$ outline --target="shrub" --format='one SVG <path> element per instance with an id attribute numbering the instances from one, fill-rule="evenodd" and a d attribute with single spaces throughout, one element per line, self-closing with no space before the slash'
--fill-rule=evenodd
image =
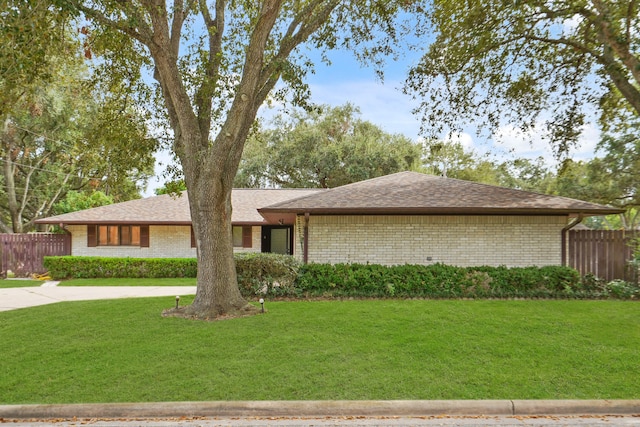
<path id="1" fill-rule="evenodd" d="M 572 297 L 582 288 L 579 273 L 571 268 L 558 266 L 513 268 L 501 267 L 459 267 L 441 264 L 425 266 L 421 265 L 400 265 L 392 266 L 349 264 L 309 264 L 301 267 L 296 286 L 299 294 L 311 297 L 391 297 L 410 298 L 415 297 L 438 298 L 484 298 L 543 297 L 547 298 Z"/>
<path id="2" fill-rule="evenodd" d="M 640 298 L 640 285 L 621 281 L 606 282 L 589 275 L 582 279 L 576 270 L 559 266 L 509 268 L 502 266 L 459 267 L 441 264 L 426 265 L 405 265 L 385 266 L 373 264 L 302 264 L 292 256 L 266 253 L 237 253 L 235 257 L 239 288 L 243 296 L 250 297 L 261 295 L 274 297 L 353 298 L 606 298 L 635 299 Z M 54 279 L 73 278 L 127 277 L 197 277 L 197 263 L 195 259 L 68 257 L 45 257 L 45 265 Z"/>
<path id="3" fill-rule="evenodd" d="M 620 299 L 634 299 L 640 297 L 640 287 L 636 284 L 628 282 L 621 280 L 614 280 L 607 283 L 605 287 L 605 293 L 612 297 Z"/>
<path id="4" fill-rule="evenodd" d="M 65 256 L 63 257 L 45 257 L 44 264 L 52 278 L 56 279 L 77 278 L 159 278 L 197 277 L 197 260 L 193 258 L 128 258 Z M 239 286 L 242 294 L 246 296 L 255 295 L 259 293 L 274 295 L 295 295 L 294 283 L 298 272 L 299 262 L 292 256 L 264 253 L 240 253 L 235 255 Z"/>
<path id="5" fill-rule="evenodd" d="M 123 258 L 101 257 L 67 256 L 44 257 L 44 265 L 53 279 L 80 278 L 161 278 L 196 277 L 197 273 L 197 259 L 185 258 Z"/>
<path id="6" fill-rule="evenodd" d="M 238 284 L 242 295 L 246 297 L 258 295 L 285 296 L 296 296 L 297 294 L 294 284 L 297 276 L 300 263 L 297 259 L 292 256 L 268 253 L 237 253 L 235 257 L 238 280 Z"/>

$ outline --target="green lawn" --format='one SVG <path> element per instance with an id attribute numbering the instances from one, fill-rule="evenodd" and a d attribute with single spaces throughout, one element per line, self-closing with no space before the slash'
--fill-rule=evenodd
<path id="1" fill-rule="evenodd" d="M 196 286 L 196 278 L 100 278 L 98 279 L 73 279 L 61 281 L 58 286 Z"/>
<path id="2" fill-rule="evenodd" d="M 6 288 L 27 287 L 35 287 L 40 286 L 45 282 L 38 280 L 17 280 L 8 279 L 4 280 L 0 280 L 0 288 Z"/>
<path id="3" fill-rule="evenodd" d="M 640 305 L 636 302 L 604 301 L 438 301 L 412 300 L 297 302 L 267 302 L 267 314 L 213 323 L 160 317 L 161 309 L 172 306 L 172 298 L 140 299 L 64 303 L 0 313 L 1 360 L 0 369 L 0 404 L 27 403 L 304 399 L 640 399 Z"/>

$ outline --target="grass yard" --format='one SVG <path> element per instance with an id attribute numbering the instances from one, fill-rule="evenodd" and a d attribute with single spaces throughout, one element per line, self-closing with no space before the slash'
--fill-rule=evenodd
<path id="1" fill-rule="evenodd" d="M 34 287 L 41 286 L 44 282 L 39 280 L 19 279 L 21 280 L 9 279 L 0 279 L 0 288 L 6 288 L 29 287 Z"/>
<path id="2" fill-rule="evenodd" d="M 0 404 L 34 403 L 308 399 L 640 399 L 640 305 L 636 302 L 602 301 L 461 301 L 392 300 L 293 302 L 267 302 L 268 313 L 252 317 L 211 323 L 160 317 L 161 310 L 172 306 L 172 298 L 137 299 L 64 303 L 0 313 L 0 335 L 2 342 L 0 373 Z"/>
<path id="3" fill-rule="evenodd" d="M 58 286 L 196 286 L 196 278 L 95 278 L 93 279 L 73 279 L 61 281 Z"/>

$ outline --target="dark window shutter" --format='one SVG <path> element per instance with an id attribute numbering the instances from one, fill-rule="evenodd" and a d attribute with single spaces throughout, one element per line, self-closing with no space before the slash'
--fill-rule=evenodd
<path id="1" fill-rule="evenodd" d="M 147 225 L 141 225 L 140 228 L 140 247 L 149 247 L 149 239 L 150 241 L 149 234 L 150 236 L 149 230 L 149 226 Z"/>
<path id="2" fill-rule="evenodd" d="M 190 227 L 191 243 L 191 248 L 195 248 L 196 246 L 196 241 L 194 232 L 193 227 L 193 226 Z"/>
<path id="3" fill-rule="evenodd" d="M 97 245 L 97 225 L 87 225 L 87 247 L 96 247 Z"/>
<path id="4" fill-rule="evenodd" d="M 242 247 L 245 248 L 251 248 L 252 246 L 252 227 L 250 226 L 243 226 L 242 231 Z"/>

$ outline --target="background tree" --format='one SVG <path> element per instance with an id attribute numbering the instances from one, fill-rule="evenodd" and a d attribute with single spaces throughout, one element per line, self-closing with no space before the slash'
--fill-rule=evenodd
<path id="1" fill-rule="evenodd" d="M 476 152 L 472 150 L 466 150 L 462 144 L 458 142 L 431 139 L 424 142 L 424 147 L 425 155 L 423 159 L 423 165 L 428 173 L 440 176 L 482 182 L 491 180 L 476 175 L 474 171 L 478 168 L 478 156 Z"/>
<path id="2" fill-rule="evenodd" d="M 388 134 L 373 124 L 358 118 L 359 112 L 356 107 L 348 104 L 340 107 L 323 106 L 308 112 L 299 110 L 285 116 L 280 115 L 274 119 L 269 129 L 254 134 L 248 141 L 239 169 L 235 185 L 242 187 L 261 187 L 272 186 L 286 188 L 331 188 L 400 171 L 419 168 L 423 149 L 405 136 Z"/>
<path id="3" fill-rule="evenodd" d="M 153 172 L 156 141 L 149 137 L 145 117 L 128 104 L 122 92 L 109 92 L 93 84 L 87 69 L 80 58 L 71 54 L 61 56 L 52 52 L 49 58 L 49 74 L 53 77 L 49 82 L 36 79 L 23 89 L 31 95 L 14 99 L 11 110 L 4 115 L 4 128 L 0 134 L 0 163 L 2 170 L 0 177 L 0 227 L 6 232 L 23 232 L 32 230 L 36 219 L 50 214 L 54 205 L 70 190 L 103 190 L 117 200 L 126 200 L 139 197 L 139 192 Z"/>
<path id="4" fill-rule="evenodd" d="M 539 119 L 545 118 L 546 136 L 555 143 L 558 156 L 564 155 L 580 134 L 588 105 L 600 111 L 601 123 L 606 125 L 611 116 L 626 114 L 640 117 L 640 17 L 637 0 L 524 0 L 515 2 L 499 0 L 434 0 L 428 14 L 437 35 L 420 62 L 410 73 L 405 90 L 421 99 L 419 111 L 423 113 L 425 128 L 436 132 L 448 127 L 459 130 L 467 120 L 481 120 L 492 132 L 508 122 L 526 130 L 532 128 Z"/>
<path id="5" fill-rule="evenodd" d="M 11 114 L 14 107 L 24 102 L 37 93 L 35 89 L 39 86 L 33 83 L 52 81 L 53 76 L 51 72 L 52 61 L 66 54 L 74 52 L 73 46 L 69 44 L 67 21 L 67 16 L 49 0 L 0 0 L 0 124 L 5 125 L 7 115 Z"/>
<path id="6" fill-rule="evenodd" d="M 339 47 L 362 53 L 362 58 L 379 59 L 379 54 L 389 52 L 400 28 L 394 20 L 398 13 L 411 6 L 415 2 L 371 0 L 362 1 L 314 0 L 211 1 L 174 0 L 169 2 L 152 0 L 121 1 L 117 0 L 66 0 L 84 14 L 102 38 L 120 33 L 119 45 L 132 49 L 153 62 L 153 74 L 159 85 L 173 135 L 173 149 L 182 167 L 185 183 L 190 195 L 190 212 L 195 234 L 198 257 L 197 293 L 192 305 L 186 308 L 184 315 L 201 318 L 209 318 L 224 314 L 243 313 L 251 308 L 239 293 L 232 250 L 231 217 L 231 191 L 244 146 L 259 108 L 272 92 L 277 82 L 283 81 L 283 88 L 292 88 L 292 100 L 304 100 L 309 92 L 303 80 L 312 65 L 303 55 L 303 46 L 323 50 Z"/>
<path id="7" fill-rule="evenodd" d="M 152 154 L 157 142 L 148 136 L 147 117 L 129 101 L 131 93 L 121 79 L 97 79 L 99 67 L 90 72 L 83 60 L 92 56 L 92 49 L 101 50 L 101 45 L 80 44 L 78 32 L 88 35 L 86 28 L 77 28 L 63 8 L 63 2 L 36 0 L 0 0 L 0 167 L 0 229 L 5 232 L 31 231 L 35 220 L 52 212 L 53 206 L 71 189 L 93 191 L 98 188 L 108 193 L 118 201 L 137 197 L 153 172 L 154 160 Z"/>
<path id="8" fill-rule="evenodd" d="M 56 215 L 83 210 L 106 205 L 113 204 L 115 199 L 101 191 L 81 192 L 72 190 L 67 193 L 64 198 L 55 205 L 52 213 Z"/>

